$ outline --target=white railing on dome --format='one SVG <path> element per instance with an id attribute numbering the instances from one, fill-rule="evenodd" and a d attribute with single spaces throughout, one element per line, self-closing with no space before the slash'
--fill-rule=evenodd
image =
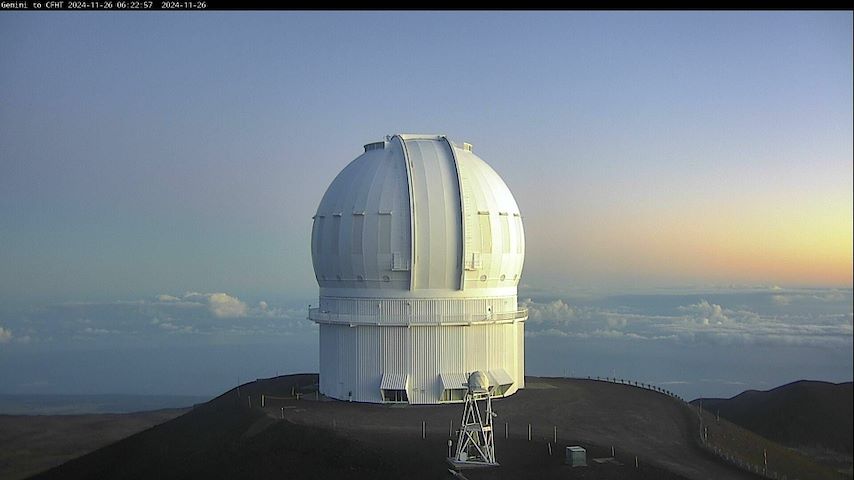
<path id="1" fill-rule="evenodd" d="M 516 311 L 474 315 L 470 314 L 448 315 L 437 314 L 429 315 L 391 315 L 387 314 L 369 315 L 348 314 L 323 311 L 319 308 L 310 308 L 308 319 L 318 323 L 325 323 L 359 325 L 408 326 L 453 325 L 464 325 L 498 323 L 511 323 L 526 319 L 528 315 L 527 309 L 521 309 Z"/>

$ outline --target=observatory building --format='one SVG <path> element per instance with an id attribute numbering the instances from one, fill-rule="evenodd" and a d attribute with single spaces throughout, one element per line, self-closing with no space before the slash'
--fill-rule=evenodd
<path id="1" fill-rule="evenodd" d="M 478 370 L 486 373 L 494 396 L 511 395 L 524 386 L 524 324 L 528 312 L 518 307 L 517 294 L 524 258 L 524 235 L 519 207 L 504 181 L 490 166 L 472 152 L 471 144 L 456 145 L 443 136 L 400 134 L 364 146 L 365 151 L 342 170 L 327 189 L 314 216 L 311 244 L 313 265 L 319 288 L 319 307 L 309 310 L 309 318 L 320 325 L 320 392 L 332 398 L 362 402 L 428 404 L 465 401 L 467 375 Z"/>

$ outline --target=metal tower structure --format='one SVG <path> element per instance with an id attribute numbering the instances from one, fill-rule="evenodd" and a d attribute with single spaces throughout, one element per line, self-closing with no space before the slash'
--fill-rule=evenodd
<path id="1" fill-rule="evenodd" d="M 491 401 L 492 396 L 488 378 L 485 373 L 478 371 L 469 375 L 464 411 L 460 428 L 455 457 L 450 461 L 453 465 L 459 468 L 482 466 L 498 466 L 495 456 L 494 445 L 493 419 L 495 415 L 492 410 Z M 482 416 L 478 401 L 485 404 L 485 409 Z"/>

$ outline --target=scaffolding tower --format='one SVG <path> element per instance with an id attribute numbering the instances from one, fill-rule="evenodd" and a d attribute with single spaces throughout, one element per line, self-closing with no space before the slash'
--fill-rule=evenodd
<path id="1" fill-rule="evenodd" d="M 494 445 L 493 417 L 497 415 L 492 411 L 491 398 L 492 389 L 486 375 L 479 371 L 471 374 L 468 380 L 464 411 L 458 437 L 456 455 L 449 461 L 457 468 L 498 466 L 495 456 Z M 480 405 L 485 403 L 485 408 L 482 416 Z"/>

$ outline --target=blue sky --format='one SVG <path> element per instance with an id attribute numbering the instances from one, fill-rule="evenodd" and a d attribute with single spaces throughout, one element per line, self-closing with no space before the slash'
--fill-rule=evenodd
<path id="1" fill-rule="evenodd" d="M 789 362 L 776 370 L 851 380 L 851 362 L 839 364 L 837 352 L 851 357 L 852 213 L 852 12 L 372 12 L 233 12 L 148 14 L 3 12 L 0 16 L 0 324 L 0 374 L 22 359 L 62 355 L 130 355 L 156 347 L 211 352 L 247 344 L 269 345 L 237 370 L 246 375 L 280 355 L 273 345 L 294 339 L 295 356 L 281 368 L 316 369 L 313 327 L 302 324 L 302 309 L 317 294 L 309 254 L 310 219 L 328 183 L 368 143 L 397 132 L 444 133 L 457 142 L 466 141 L 505 178 L 523 212 L 527 239 L 526 265 L 519 295 L 544 316 L 529 325 L 529 342 L 573 362 L 572 349 L 546 346 L 545 331 L 561 332 L 564 347 L 595 336 L 606 354 L 626 350 L 625 341 L 651 359 L 662 345 L 702 345 L 712 356 L 741 342 L 758 343 Z M 200 383 L 192 391 L 170 392 L 171 379 L 151 388 L 161 393 L 211 393 L 231 382 L 232 369 L 224 377 Z M 753 385 L 782 377 L 757 364 L 757 373 L 742 383 Z M 90 384 L 90 391 L 130 391 L 122 382 Z M 798 366 L 824 347 L 826 355 L 809 373 Z M 227 316 L 218 315 L 214 298 L 239 302 Z M 651 304 L 635 308 L 623 293 L 644 294 Z M 783 294 L 802 295 L 779 305 L 766 299 Z M 47 379 L 41 390 L 63 391 L 62 382 Z M 533 359 L 531 373 L 546 372 L 549 362 Z M 34 378 L 52 374 L 36 366 L 23 372 Z M 809 304 L 809 295 L 835 299 Z M 672 305 L 671 294 L 690 294 Z M 743 291 L 758 295 L 743 302 Z M 658 380 L 681 381 L 675 374 Z"/>

